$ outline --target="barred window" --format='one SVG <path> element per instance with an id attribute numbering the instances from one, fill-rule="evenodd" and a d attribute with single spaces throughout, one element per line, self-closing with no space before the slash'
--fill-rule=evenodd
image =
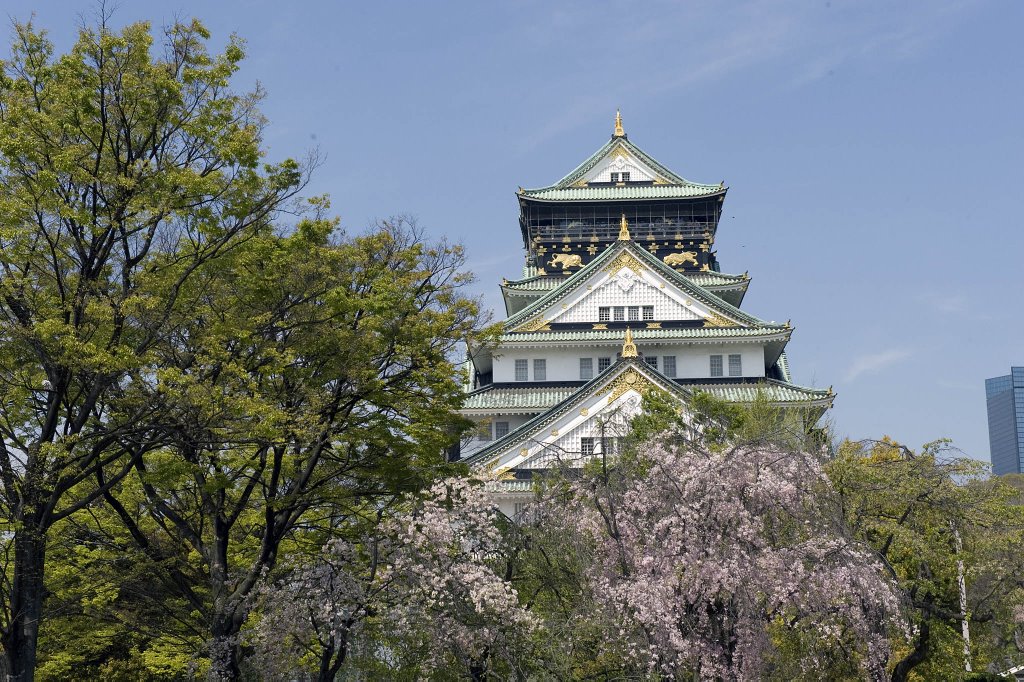
<path id="1" fill-rule="evenodd" d="M 645 356 L 644 359 L 647 364 L 655 368 L 659 367 L 658 366 L 658 356 Z"/>
<path id="2" fill-rule="evenodd" d="M 600 322 L 610 321 L 610 307 L 599 307 L 598 312 Z"/>
<path id="3" fill-rule="evenodd" d="M 584 456 L 590 456 L 594 454 L 594 438 L 590 437 L 584 437 L 580 439 L 581 447 L 581 454 Z"/>
<path id="4" fill-rule="evenodd" d="M 619 181 L 619 173 L 615 172 L 611 172 L 613 173 L 610 173 L 610 181 L 614 183 Z"/>
<path id="5" fill-rule="evenodd" d="M 662 370 L 667 377 L 671 377 L 673 378 L 677 376 L 676 371 L 676 356 L 663 356 L 662 363 L 663 361 Z"/>
<path id="6" fill-rule="evenodd" d="M 629 182 L 630 180 L 630 172 L 622 172 L 621 175 L 621 181 L 624 182 Z"/>
<path id="7" fill-rule="evenodd" d="M 592 379 L 594 375 L 593 370 L 593 358 L 580 358 L 580 380 L 588 380 Z"/>
<path id="8" fill-rule="evenodd" d="M 479 423 L 476 429 L 476 434 L 478 439 L 484 441 L 488 441 L 492 440 L 491 423 L 488 422 Z"/>
<path id="9" fill-rule="evenodd" d="M 635 321 L 640 319 L 640 306 L 628 306 L 628 319 L 631 321 Z"/>
<path id="10" fill-rule="evenodd" d="M 602 454 L 608 455 L 615 454 L 619 451 L 619 439 L 613 436 L 601 437 Z"/>
<path id="11" fill-rule="evenodd" d="M 643 320 L 647 321 L 654 320 L 654 308 L 653 304 L 648 306 L 643 306 Z"/>
<path id="12" fill-rule="evenodd" d="M 529 381 L 528 372 L 528 360 L 524 359 L 515 359 L 515 373 L 514 375 L 515 381 Z"/>
<path id="13" fill-rule="evenodd" d="M 723 361 L 722 355 L 710 355 L 710 377 L 719 377 L 723 376 Z"/>
<path id="14" fill-rule="evenodd" d="M 533 364 L 534 381 L 546 381 L 546 359 L 534 359 Z"/>
<path id="15" fill-rule="evenodd" d="M 602 372 L 606 370 L 610 367 L 611 363 L 611 357 L 599 357 L 598 360 L 598 373 Z"/>
<path id="16" fill-rule="evenodd" d="M 742 369 L 741 354 L 730 354 L 728 359 L 729 363 L 729 376 L 742 376 Z"/>
<path id="17" fill-rule="evenodd" d="M 613 308 L 614 318 L 613 316 L 614 321 L 625 321 L 625 308 L 622 306 L 616 306 Z"/>
<path id="18" fill-rule="evenodd" d="M 505 421 L 499 421 L 494 423 L 494 435 L 495 439 L 499 439 L 507 435 L 509 431 L 509 422 Z"/>

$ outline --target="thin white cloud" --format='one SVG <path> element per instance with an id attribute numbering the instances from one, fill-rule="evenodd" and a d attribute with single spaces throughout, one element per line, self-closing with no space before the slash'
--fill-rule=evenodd
<path id="1" fill-rule="evenodd" d="M 856 359 L 845 372 L 845 381 L 853 381 L 862 375 L 876 372 L 910 357 L 910 350 L 894 348 L 879 352 L 861 356 Z"/>
<path id="2" fill-rule="evenodd" d="M 936 296 L 932 296 L 927 299 L 928 303 L 938 312 L 946 314 L 960 314 L 968 312 L 970 308 L 967 296 L 963 294 L 955 294 L 941 297 Z"/>
<path id="3" fill-rule="evenodd" d="M 823 78 L 849 63 L 866 63 L 878 68 L 921 55 L 943 36 L 956 29 L 958 19 L 979 0 L 934 0 L 926 12 L 879 3 L 822 9 L 794 0 L 748 0 L 723 8 L 719 3 L 654 3 L 631 14 L 632 24 L 625 28 L 604 19 L 619 10 L 610 3 L 595 3 L 599 9 L 589 12 L 552 11 L 526 36 L 538 50 L 550 49 L 552 44 L 564 45 L 567 39 L 588 36 L 595 46 L 615 45 L 615 49 L 597 49 L 577 63 L 566 57 L 570 66 L 590 68 L 564 68 L 550 76 L 561 81 L 556 91 L 565 98 L 555 100 L 549 115 L 520 143 L 520 153 L 526 154 L 557 136 L 618 107 L 629 109 L 676 92 L 698 93 L 701 87 L 758 68 L 772 68 L 792 74 L 789 87 L 798 88 Z M 672 49 L 648 60 L 638 69 L 633 61 L 609 62 L 606 55 L 639 54 L 661 45 L 672 45 Z"/>

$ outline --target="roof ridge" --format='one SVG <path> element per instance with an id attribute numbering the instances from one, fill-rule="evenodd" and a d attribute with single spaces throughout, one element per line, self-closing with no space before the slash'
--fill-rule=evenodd
<path id="1" fill-rule="evenodd" d="M 636 156 L 671 185 L 690 186 L 706 188 L 724 188 L 724 186 L 693 182 L 675 173 L 659 162 L 626 137 L 613 136 L 607 142 L 571 171 L 556 182 L 547 186 L 535 188 L 523 189 L 520 193 L 527 193 L 555 189 L 568 189 L 595 166 L 602 159 L 609 155 L 615 147 L 621 146 Z"/>

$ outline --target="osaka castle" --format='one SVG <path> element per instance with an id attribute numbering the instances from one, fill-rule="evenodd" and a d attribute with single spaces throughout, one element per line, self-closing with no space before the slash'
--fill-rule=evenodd
<path id="1" fill-rule="evenodd" d="M 460 458 L 474 468 L 500 474 L 491 487 L 501 509 L 511 516 L 530 495 L 532 476 L 558 464 L 578 465 L 589 458 L 613 453 L 647 392 L 656 389 L 678 398 L 682 406 L 698 391 L 729 401 L 751 403 L 760 392 L 774 405 L 800 408 L 814 422 L 833 404 L 833 392 L 792 384 L 785 348 L 794 330 L 789 323 L 767 321 L 740 309 L 750 282 L 749 275 L 723 273 L 714 246 L 727 188 L 724 184 L 697 184 L 677 175 L 629 140 L 617 113 L 612 137 L 586 160 L 552 186 L 517 191 L 526 261 L 522 277 L 501 284 L 507 316 L 497 346 L 468 349 L 469 376 L 463 414 L 478 423 L 472 438 L 461 443 Z"/>

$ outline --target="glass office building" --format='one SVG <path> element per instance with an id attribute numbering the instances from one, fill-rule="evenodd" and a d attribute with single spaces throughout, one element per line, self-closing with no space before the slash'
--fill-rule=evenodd
<path id="1" fill-rule="evenodd" d="M 1009 375 L 986 379 L 986 391 L 991 458 L 994 474 L 1001 475 L 1011 473 L 1024 473 L 1024 367 L 1012 367 Z"/>

